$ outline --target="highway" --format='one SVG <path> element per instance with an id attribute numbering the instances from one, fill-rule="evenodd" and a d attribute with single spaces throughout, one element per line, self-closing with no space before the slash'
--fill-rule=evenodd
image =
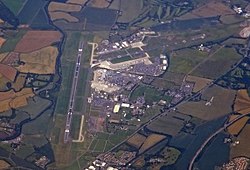
<path id="1" fill-rule="evenodd" d="M 80 65 L 81 59 L 83 48 L 83 44 L 82 40 L 79 44 L 78 53 L 76 62 L 75 66 L 74 75 L 72 83 L 70 97 L 68 109 L 66 122 L 64 136 L 64 143 L 67 143 L 69 141 L 70 137 L 70 130 L 72 118 L 73 113 L 73 109 L 75 101 L 75 95 L 78 82 L 79 73 L 80 69 Z"/>
<path id="2" fill-rule="evenodd" d="M 217 135 L 228 127 L 242 118 L 246 116 L 250 115 L 250 113 L 248 114 L 241 115 L 237 117 L 233 120 L 225 124 L 224 125 L 224 126 L 219 129 L 207 138 L 206 142 L 205 140 L 204 142 L 199 149 L 195 154 L 190 163 L 189 166 L 188 170 L 192 170 L 193 169 L 193 165 L 195 161 L 200 154 L 209 142 L 211 140 Z"/>

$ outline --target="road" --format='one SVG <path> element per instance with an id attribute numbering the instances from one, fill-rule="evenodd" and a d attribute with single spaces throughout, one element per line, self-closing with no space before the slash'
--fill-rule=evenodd
<path id="1" fill-rule="evenodd" d="M 78 80 L 80 69 L 80 65 L 81 59 L 83 48 L 83 43 L 84 42 L 80 41 L 78 51 L 77 59 L 76 61 L 74 75 L 71 88 L 70 99 L 68 109 L 66 122 L 64 136 L 64 143 L 67 143 L 69 141 L 70 137 L 70 130 L 72 118 L 73 113 L 73 109 L 75 101 L 75 96 Z"/>
<path id="2" fill-rule="evenodd" d="M 187 102 L 197 97 L 203 93 L 210 87 L 215 84 L 218 80 L 229 72 L 235 69 L 243 61 L 246 56 L 247 58 L 247 53 L 243 58 L 236 63 L 228 72 L 221 76 L 216 79 L 208 84 L 208 85 L 195 94 L 192 95 L 188 97 L 184 100 L 182 102 L 178 103 L 175 105 L 169 107 L 164 110 L 166 112 L 160 113 L 154 116 L 149 120 L 145 123 L 133 133 L 126 139 L 124 140 L 120 143 L 115 146 L 108 151 L 106 152 L 109 152 L 113 150 L 123 144 L 127 139 L 135 134 L 151 123 L 155 120 L 167 114 L 167 111 L 169 111 L 174 108 L 186 103 Z M 127 167 L 129 167 L 129 163 L 130 163 L 135 160 L 133 160 L 127 164 Z M 223 128 L 224 130 L 224 127 Z"/>
<path id="3" fill-rule="evenodd" d="M 224 126 L 219 129 L 215 132 L 209 136 L 210 137 L 206 139 L 208 140 L 204 141 L 204 142 L 199 149 L 195 154 L 190 163 L 189 166 L 188 170 L 192 170 L 193 169 L 193 165 L 195 161 L 200 154 L 206 146 L 210 141 L 211 140 L 217 135 L 228 127 L 242 118 L 246 116 L 250 115 L 250 113 L 248 114 L 241 115 L 237 117 L 233 120 L 225 124 L 224 125 Z"/>

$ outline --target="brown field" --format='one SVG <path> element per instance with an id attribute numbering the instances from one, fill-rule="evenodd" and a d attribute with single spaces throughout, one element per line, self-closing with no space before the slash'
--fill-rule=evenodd
<path id="1" fill-rule="evenodd" d="M 0 166 L 2 170 L 6 169 L 6 170 L 10 168 L 10 164 L 4 160 L 0 160 Z"/>
<path id="2" fill-rule="evenodd" d="M 70 4 L 55 2 L 51 2 L 48 7 L 49 12 L 59 11 L 70 12 L 76 12 L 80 11 L 82 7 L 79 5 Z"/>
<path id="3" fill-rule="evenodd" d="M 0 56 L 0 62 L 3 62 L 1 61 L 5 59 L 5 57 L 9 54 L 7 53 L 1 53 Z"/>
<path id="4" fill-rule="evenodd" d="M 16 89 L 14 90 L 16 91 L 20 91 L 22 87 L 23 89 L 26 78 L 26 75 L 24 74 L 19 74 L 16 79 L 14 83 L 12 83 L 12 88 Z"/>
<path id="5" fill-rule="evenodd" d="M 59 12 L 61 11 L 57 12 L 51 12 L 49 13 L 50 15 L 51 20 L 53 21 L 63 19 L 61 20 L 66 20 L 68 22 L 78 22 L 79 20 L 79 19 L 67 13 L 63 12 Z"/>
<path id="6" fill-rule="evenodd" d="M 65 3 L 69 3 L 81 5 L 85 4 L 88 0 L 69 0 Z"/>
<path id="7" fill-rule="evenodd" d="M 228 132 L 232 135 L 238 135 L 249 119 L 249 117 L 245 116 L 247 117 L 244 117 L 236 122 L 232 124 L 232 125 L 227 128 Z M 237 117 L 239 116 L 237 115 L 231 115 L 229 121 L 229 122 L 233 120 Z"/>
<path id="8" fill-rule="evenodd" d="M 10 66 L 3 64 L 0 63 L 0 74 L 1 74 L 6 78 L 11 81 L 14 81 L 17 73 L 17 70 L 14 68 Z"/>
<path id="9" fill-rule="evenodd" d="M 27 99 L 34 96 L 34 94 L 31 88 L 27 88 L 23 89 L 19 92 L 15 93 L 13 90 L 6 92 L 0 92 L 0 112 L 3 112 L 8 110 L 12 108 L 18 108 L 27 105 L 28 103 Z"/>
<path id="10" fill-rule="evenodd" d="M 224 15 L 235 14 L 235 12 L 227 6 L 220 2 L 212 1 L 208 3 L 195 9 L 192 11 L 178 18 L 181 19 L 191 19 L 204 17 L 212 17 L 220 15 Z"/>
<path id="11" fill-rule="evenodd" d="M 127 140 L 127 143 L 132 146 L 136 147 L 137 149 L 141 147 L 141 146 L 144 142 L 146 139 L 146 137 L 145 136 L 138 133 L 136 133 L 136 134 L 132 136 L 132 137 Z"/>
<path id="12" fill-rule="evenodd" d="M 231 147 L 230 155 L 230 159 L 241 156 L 244 156 L 250 158 L 250 149 L 249 145 L 250 137 L 250 124 L 246 124 L 246 125 L 242 130 L 237 138 L 240 142 L 238 145 L 234 146 Z"/>
<path id="13" fill-rule="evenodd" d="M 27 53 L 32 52 L 51 45 L 52 43 L 60 41 L 62 37 L 62 35 L 60 32 L 56 31 L 28 31 L 18 43 L 16 47 L 15 48 L 15 52 Z"/>
<path id="14" fill-rule="evenodd" d="M 3 64 L 10 65 L 14 65 L 18 63 L 19 59 L 19 53 L 14 52 L 10 52 L 2 61 Z"/>
<path id="15" fill-rule="evenodd" d="M 31 53 L 23 54 L 20 55 L 20 60 L 24 62 L 26 64 L 18 66 L 17 69 L 18 70 L 23 73 L 27 73 L 46 74 L 52 74 L 56 71 L 55 70 L 56 59 L 58 55 L 58 49 L 55 47 L 50 46 Z"/>
<path id="16" fill-rule="evenodd" d="M 166 136 L 157 134 L 152 134 L 148 136 L 143 144 L 139 150 L 139 154 L 142 153 L 156 144 L 166 138 Z"/>
<path id="17" fill-rule="evenodd" d="M 241 114 L 246 114 L 250 113 L 250 97 L 248 95 L 247 90 L 240 90 L 237 92 L 237 96 L 234 104 L 234 111 Z"/>
<path id="18" fill-rule="evenodd" d="M 3 45 L 6 40 L 7 39 L 5 39 L 1 37 L 0 38 L 0 47 Z"/>
<path id="19" fill-rule="evenodd" d="M 105 0 L 91 0 L 89 4 L 89 6 L 99 8 L 104 8 L 108 7 L 109 4 L 110 3 Z"/>
<path id="20" fill-rule="evenodd" d="M 191 115 L 198 118 L 205 120 L 212 120 L 228 114 L 232 112 L 232 110 L 231 106 L 233 105 L 233 101 L 236 93 L 234 90 L 231 90 L 225 89 L 216 85 L 214 85 L 206 90 L 200 98 L 204 99 L 198 102 L 194 102 L 190 101 L 177 107 L 178 111 L 185 114 Z M 214 98 L 211 104 L 212 105 L 205 106 L 206 102 L 209 101 L 213 96 Z"/>
<path id="21" fill-rule="evenodd" d="M 209 84 L 212 80 L 200 77 L 188 75 L 186 78 L 186 81 L 193 82 L 195 82 L 195 85 L 193 89 L 193 92 L 197 92 Z"/>

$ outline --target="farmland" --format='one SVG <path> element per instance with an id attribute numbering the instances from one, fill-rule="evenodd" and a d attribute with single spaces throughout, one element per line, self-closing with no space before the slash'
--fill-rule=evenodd
<path id="1" fill-rule="evenodd" d="M 165 139 L 166 137 L 167 136 L 156 134 L 150 134 L 146 139 L 144 143 L 142 145 L 139 150 L 139 154 L 142 153 L 156 144 L 161 141 Z"/>
<path id="2" fill-rule="evenodd" d="M 249 117 L 244 117 L 242 118 L 236 122 L 232 124 L 232 125 L 227 128 L 228 132 L 232 135 L 237 136 L 244 127 L 249 119 Z M 230 117 L 229 122 L 235 119 L 238 115 L 230 115 Z"/>
<path id="3" fill-rule="evenodd" d="M 144 142 L 146 139 L 146 137 L 145 136 L 138 133 L 136 133 L 136 134 L 132 136 L 132 137 L 127 140 L 127 143 L 137 148 L 141 148 L 140 147 Z"/>
<path id="4" fill-rule="evenodd" d="M 247 92 L 247 90 L 239 90 L 237 93 L 236 99 L 234 105 L 234 111 L 241 114 L 246 114 L 250 113 L 250 98 Z"/>
<path id="5" fill-rule="evenodd" d="M 223 47 L 212 56 L 205 62 L 200 65 L 199 66 L 199 67 L 192 72 L 191 75 L 202 77 L 210 79 L 215 79 L 224 74 L 230 69 L 232 65 L 236 63 L 237 61 L 241 59 L 240 53 L 239 55 L 234 48 L 227 48 Z"/>
<path id="6" fill-rule="evenodd" d="M 56 2 L 52 2 L 50 3 L 48 8 L 49 12 L 59 11 L 70 12 L 74 12 L 79 11 L 81 10 L 81 6 L 80 5 L 68 4 Z"/>
<path id="7" fill-rule="evenodd" d="M 107 1 L 105 0 L 94 0 L 90 1 L 91 2 L 87 5 L 89 6 L 99 8 L 105 8 L 109 6 L 107 5 L 111 4 Z"/>
<path id="8" fill-rule="evenodd" d="M 55 67 L 56 61 L 58 54 L 58 49 L 55 47 L 49 46 L 33 52 L 29 53 L 22 53 L 20 56 L 20 60 L 25 63 L 24 64 L 17 67 L 16 67 L 20 72 L 27 73 L 46 74 L 51 74 L 55 72 Z"/>
<path id="9" fill-rule="evenodd" d="M 194 87 L 193 92 L 197 92 L 202 89 L 209 84 L 212 80 L 200 77 L 198 77 L 189 75 L 186 77 L 186 81 L 192 82 L 196 82 L 195 83 Z"/>
<path id="10" fill-rule="evenodd" d="M 26 79 L 26 75 L 24 74 L 19 74 L 16 79 L 15 82 L 12 83 L 12 88 L 16 90 L 14 91 L 20 91 L 21 89 L 22 87 L 23 89 Z"/>
<path id="11" fill-rule="evenodd" d="M 61 33 L 57 31 L 28 31 L 17 44 L 14 51 L 17 52 L 23 53 L 27 53 L 35 51 L 40 49 L 51 45 L 52 44 L 60 41 L 62 37 Z"/>
<path id="12" fill-rule="evenodd" d="M 86 0 L 67 0 L 67 3 L 77 4 L 82 5 L 86 3 L 88 1 Z"/>
<path id="13" fill-rule="evenodd" d="M 183 114 L 177 113 L 171 112 L 173 113 L 168 113 L 167 115 L 160 118 L 155 121 L 149 125 L 147 127 L 148 130 L 158 133 L 168 135 L 175 136 L 180 132 L 184 125 L 184 122 L 188 122 L 191 118 L 192 117 Z"/>
<path id="14" fill-rule="evenodd" d="M 246 124 L 246 125 L 242 130 L 236 139 L 240 141 L 239 145 L 233 146 L 231 148 L 230 157 L 233 158 L 241 156 L 250 157 L 250 147 L 248 147 L 249 145 L 249 138 L 250 128 L 250 124 Z"/>
<path id="15" fill-rule="evenodd" d="M 26 106 L 28 103 L 28 101 L 27 101 L 29 97 L 33 97 L 34 95 L 32 89 L 26 88 L 27 89 L 22 89 L 21 91 L 16 93 L 13 91 L 12 90 L 7 92 L 0 92 L 0 108 L 0 112 L 3 112 L 9 110 L 11 108 L 18 108 L 24 106 Z"/>
<path id="16" fill-rule="evenodd" d="M 198 102 L 196 102 L 190 101 L 178 107 L 177 107 L 179 112 L 191 115 L 198 118 L 205 120 L 212 120 L 228 114 L 232 112 L 232 110 L 231 106 L 233 105 L 234 97 L 236 93 L 235 91 L 226 89 L 220 87 L 215 85 L 207 89 L 201 98 L 202 100 Z M 211 105 L 209 106 L 205 106 L 206 102 L 210 100 L 213 96 L 214 98 Z"/>
<path id="17" fill-rule="evenodd" d="M 232 10 L 228 7 L 222 3 L 220 2 L 212 1 L 208 3 L 199 7 L 187 14 L 180 17 L 178 18 L 181 19 L 191 19 L 205 17 L 203 18 L 213 17 L 219 15 L 223 15 L 234 14 L 234 11 Z"/>
<path id="18" fill-rule="evenodd" d="M 14 81 L 17 73 L 17 70 L 14 68 L 10 66 L 3 64 L 0 63 L 0 74 L 6 78 L 7 79 L 11 81 Z"/>
<path id="19" fill-rule="evenodd" d="M 64 12 L 57 11 L 55 12 L 50 12 L 50 17 L 52 21 L 58 20 L 63 19 L 61 20 L 66 20 L 68 22 L 78 22 L 79 20 L 79 19 L 69 14 Z"/>

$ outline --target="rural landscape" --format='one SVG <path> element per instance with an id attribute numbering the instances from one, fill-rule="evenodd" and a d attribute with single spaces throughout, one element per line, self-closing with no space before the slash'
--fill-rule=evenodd
<path id="1" fill-rule="evenodd" d="M 97 0 L 0 0 L 0 169 L 53 170 L 196 170 L 246 170 L 250 169 L 250 19 L 250 1 L 244 0 Z"/>

